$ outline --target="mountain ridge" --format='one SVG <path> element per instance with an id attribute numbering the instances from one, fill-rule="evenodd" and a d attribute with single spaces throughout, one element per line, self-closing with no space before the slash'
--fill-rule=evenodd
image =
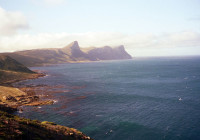
<path id="1" fill-rule="evenodd" d="M 62 48 L 56 48 L 38 49 L 19 51 L 11 53 L 4 53 L 2 54 L 7 55 L 18 61 L 24 65 L 27 66 L 38 66 L 55 64 L 64 63 L 89 62 L 90 61 L 110 60 L 127 59 L 132 59 L 131 55 L 130 55 L 126 52 L 124 47 L 123 45 L 113 48 L 109 46 L 105 46 L 101 48 L 92 47 L 88 48 L 80 48 L 78 41 L 73 41 L 73 42 L 66 46 Z"/>

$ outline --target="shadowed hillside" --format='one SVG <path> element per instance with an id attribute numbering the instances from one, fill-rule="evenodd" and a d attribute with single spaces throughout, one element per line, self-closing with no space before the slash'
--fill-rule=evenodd
<path id="1" fill-rule="evenodd" d="M 32 71 L 26 67 L 22 64 L 10 57 L 11 56 L 0 55 L 0 85 L 13 83 L 14 82 L 22 80 L 35 78 L 40 77 L 45 75 L 43 74 L 39 74 L 33 71 Z"/>
<path id="2" fill-rule="evenodd" d="M 8 56 L 2 55 L 0 55 L 0 70 L 6 70 L 18 72 L 32 73 L 36 73 L 32 71 L 23 65 L 12 58 Z"/>

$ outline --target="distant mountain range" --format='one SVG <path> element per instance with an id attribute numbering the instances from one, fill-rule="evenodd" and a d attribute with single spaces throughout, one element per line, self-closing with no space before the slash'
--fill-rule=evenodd
<path id="1" fill-rule="evenodd" d="M 97 48 L 93 47 L 89 48 L 80 48 L 78 43 L 79 42 L 75 41 L 63 48 L 59 48 L 39 49 L 29 50 L 13 52 L 14 53 L 4 53 L 2 54 L 7 55 L 18 61 L 26 66 L 38 66 L 52 64 L 64 63 L 81 62 L 95 61 L 104 60 L 113 60 L 128 59 L 132 59 L 131 55 L 130 55 L 126 52 L 124 47 L 123 45 L 113 48 L 109 46 L 105 46 L 101 48 Z"/>

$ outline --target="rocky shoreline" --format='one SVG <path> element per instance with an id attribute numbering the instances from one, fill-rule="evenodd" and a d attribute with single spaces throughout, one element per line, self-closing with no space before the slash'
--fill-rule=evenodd
<path id="1" fill-rule="evenodd" d="M 37 90 L 42 88 L 44 89 L 48 92 L 47 88 L 48 89 L 55 88 L 61 89 L 61 86 L 54 86 L 52 87 L 44 85 L 40 85 L 23 87 L 13 87 L 12 84 L 14 83 L 22 80 L 33 79 L 41 77 L 46 76 L 45 74 L 39 74 L 34 74 L 34 76 L 27 78 L 23 78 L 19 80 L 14 80 L 6 82 L 2 84 L 0 84 L 0 139 L 45 139 L 49 140 L 56 139 L 63 139 L 76 140 L 92 140 L 92 139 L 76 129 L 58 125 L 52 122 L 46 122 L 48 121 L 41 122 L 36 120 L 32 120 L 9 114 L 9 113 L 13 113 L 16 111 L 23 111 L 21 107 L 24 106 L 35 106 L 50 105 L 54 103 L 54 100 L 45 95 L 37 95 L 35 91 L 40 91 L 42 90 Z M 60 92 L 60 90 L 56 90 L 58 91 L 51 91 L 51 93 L 55 93 Z M 67 91 L 61 91 L 63 92 L 69 92 Z"/>
<path id="2" fill-rule="evenodd" d="M 1 110 L 6 110 L 9 112 L 15 111 L 18 110 L 22 111 L 21 106 L 32 106 L 49 105 L 54 103 L 54 101 L 52 100 L 41 100 L 39 96 L 33 91 L 35 90 L 31 90 L 30 91 L 29 87 L 17 88 L 12 86 L 12 84 L 23 80 L 31 79 L 35 79 L 41 77 L 46 76 L 46 75 L 42 73 L 37 73 L 39 74 L 34 74 L 33 76 L 26 79 L 25 78 L 18 80 L 7 81 L 2 84 L 1 83 L 0 90 L 0 102 Z M 29 90 L 27 90 L 28 88 Z"/>

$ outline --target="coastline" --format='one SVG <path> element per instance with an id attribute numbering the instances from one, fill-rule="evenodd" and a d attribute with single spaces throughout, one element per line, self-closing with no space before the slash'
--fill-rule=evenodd
<path id="1" fill-rule="evenodd" d="M 19 111 L 23 112 L 23 110 L 19 107 L 24 106 L 33 106 L 50 105 L 54 103 L 55 101 L 51 99 L 51 100 L 47 98 L 48 99 L 42 100 L 38 94 L 37 96 L 33 89 L 38 87 L 37 86 L 30 90 L 32 88 L 30 87 L 17 88 L 16 86 L 13 86 L 14 83 L 25 80 L 32 79 L 36 79 L 38 78 L 47 76 L 47 74 L 42 73 L 38 73 L 33 75 L 32 76 L 32 77 L 25 78 L 12 80 L 13 81 L 8 81 L 0 84 L 0 119 L 0 139 L 27 139 L 27 137 L 33 139 L 58 139 L 83 140 L 93 140 L 90 137 L 77 130 L 78 129 L 71 128 L 64 126 L 58 125 L 52 122 L 44 121 L 43 122 L 36 120 L 32 120 L 20 117 L 16 115 L 12 115 L 13 112 Z M 5 94 L 7 95 L 2 96 L 2 92 L 9 93 L 11 93 L 9 95 Z M 52 87 L 48 87 L 46 88 L 50 88 Z"/>
<path id="2" fill-rule="evenodd" d="M 38 97 L 33 91 L 32 94 L 31 94 L 25 90 L 23 90 L 15 86 L 13 86 L 13 84 L 18 82 L 30 79 L 35 79 L 46 76 L 46 74 L 42 73 L 33 73 L 35 74 L 31 74 L 27 77 L 22 77 L 19 79 L 15 79 L 7 81 L 1 82 L 0 87 L 0 103 L 1 107 L 0 108 L 1 110 L 5 110 L 8 112 L 16 111 L 18 110 L 20 106 L 28 105 L 29 106 L 33 105 L 34 106 L 40 105 L 53 104 L 53 101 L 50 100 L 46 101 L 40 101 L 39 95 Z M 24 89 L 28 88 L 26 87 L 24 87 Z"/>
<path id="3" fill-rule="evenodd" d="M 12 79 L 9 79 L 10 77 L 8 79 L 4 79 L 3 81 L 0 81 L 0 85 L 5 86 L 3 85 L 7 86 L 11 86 L 12 87 L 14 83 L 19 82 L 25 80 L 31 79 L 35 79 L 46 76 L 46 74 L 42 73 L 37 73 L 37 70 L 34 70 L 35 73 L 31 74 L 23 73 L 19 73 L 21 74 L 20 76 L 22 77 L 18 77 L 15 79 L 13 79 L 13 76 Z M 4 73 L 2 74 L 5 74 L 5 77 L 9 75 L 10 76 L 11 74 L 11 76 L 15 75 L 17 72 L 2 70 L 0 71 Z M 12 74 L 9 73 L 12 72 Z M 22 75 L 24 76 L 21 76 Z"/>

